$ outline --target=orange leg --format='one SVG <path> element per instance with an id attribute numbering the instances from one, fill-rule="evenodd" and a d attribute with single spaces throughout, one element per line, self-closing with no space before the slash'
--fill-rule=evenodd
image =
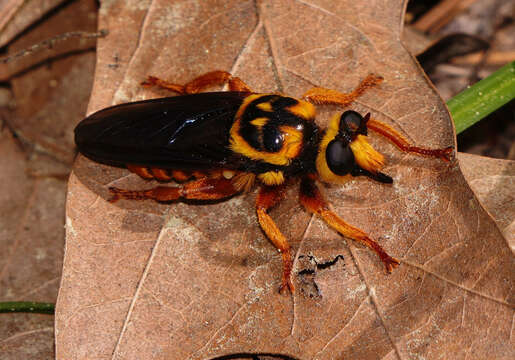
<path id="1" fill-rule="evenodd" d="M 382 77 L 370 74 L 360 83 L 356 89 L 349 93 L 341 93 L 334 90 L 316 87 L 310 90 L 302 96 L 305 100 L 315 104 L 332 104 L 344 106 L 348 105 L 361 95 L 368 89 L 381 83 L 383 79 Z M 394 144 L 402 151 L 430 157 L 440 158 L 446 161 L 450 161 L 451 155 L 453 151 L 453 147 L 449 147 L 442 149 L 430 149 L 414 146 L 412 145 L 395 130 L 389 126 L 371 118 L 367 123 L 367 128 L 383 136 Z"/>
<path id="2" fill-rule="evenodd" d="M 230 91 L 252 92 L 250 88 L 239 78 L 233 76 L 227 72 L 218 70 L 207 73 L 196 78 L 185 85 L 182 85 L 171 83 L 153 76 L 150 76 L 141 84 L 145 87 L 157 86 L 169 90 L 182 94 L 191 94 L 198 93 L 210 86 L 222 85 L 228 83 Z"/>
<path id="3" fill-rule="evenodd" d="M 339 217 L 334 212 L 329 209 L 328 205 L 313 180 L 305 177 L 301 182 L 300 193 L 300 202 L 307 210 L 320 216 L 330 226 L 343 235 L 361 243 L 375 252 L 384 264 L 388 273 L 391 273 L 393 269 L 400 264 L 398 260 L 388 255 L 380 245 L 369 237 L 366 233 L 359 229 L 348 224 Z"/>
<path id="4" fill-rule="evenodd" d="M 147 190 L 127 190 L 111 187 L 108 190 L 114 195 L 109 201 L 114 203 L 120 199 L 139 200 L 152 199 L 159 202 L 168 202 L 181 199 L 204 200 L 217 200 L 226 198 L 235 194 L 239 191 L 233 187 L 232 180 L 223 178 L 215 179 L 207 178 L 203 178 L 186 183 L 182 186 L 172 187 L 160 186 Z"/>
<path id="5" fill-rule="evenodd" d="M 442 149 L 430 149 L 414 146 L 409 143 L 405 138 L 394 129 L 388 125 L 381 122 L 373 119 L 369 119 L 367 123 L 367 128 L 379 134 L 384 137 L 398 147 L 401 151 L 405 152 L 412 153 L 424 156 L 439 158 L 445 161 L 450 161 L 451 155 L 453 152 L 453 148 L 449 147 Z"/>
<path id="6" fill-rule="evenodd" d="M 291 258 L 290 247 L 285 236 L 281 232 L 273 220 L 268 214 L 267 211 L 279 202 L 284 196 L 284 188 L 281 186 L 262 186 L 256 200 L 256 208 L 259 224 L 267 236 L 282 255 L 283 267 L 282 284 L 279 291 L 282 292 L 287 289 L 292 293 L 294 292 L 294 287 L 290 278 L 292 267 L 292 260 Z"/>
<path id="7" fill-rule="evenodd" d="M 332 104 L 345 106 L 351 103 L 364 93 L 368 89 L 374 87 L 382 82 L 383 78 L 377 75 L 369 74 L 354 90 L 349 93 L 343 93 L 330 89 L 316 87 L 309 90 L 302 96 L 303 99 L 314 104 Z"/>

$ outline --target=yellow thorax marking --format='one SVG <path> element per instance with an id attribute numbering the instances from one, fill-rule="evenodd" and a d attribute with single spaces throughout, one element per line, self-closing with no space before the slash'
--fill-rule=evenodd
<path id="1" fill-rule="evenodd" d="M 236 119 L 230 130 L 230 147 L 233 152 L 241 154 L 253 160 L 260 160 L 273 165 L 288 165 L 292 159 L 298 156 L 302 148 L 303 138 L 302 130 L 292 126 L 283 125 L 278 127 L 283 136 L 283 145 L 278 152 L 271 152 L 261 151 L 251 146 L 240 134 L 241 122 L 241 118 L 246 109 L 251 102 L 263 96 L 267 96 L 271 94 L 252 94 L 245 98 L 236 115 Z M 302 117 L 314 115 L 314 108 L 308 103 L 299 101 L 299 103 L 289 108 L 287 109 L 294 114 Z M 270 119 L 261 117 L 250 121 L 251 124 L 257 127 L 256 131 L 260 131 L 259 127 L 264 126 Z M 304 103 L 309 105 L 307 109 L 301 110 L 304 108 L 299 104 Z"/>
<path id="2" fill-rule="evenodd" d="M 284 143 L 280 153 L 284 153 L 285 156 L 290 159 L 297 157 L 300 152 L 302 147 L 303 137 L 302 132 L 294 127 L 290 126 L 280 126 L 279 128 L 283 134 L 284 138 Z"/>
<path id="3" fill-rule="evenodd" d="M 287 108 L 288 111 L 304 119 L 309 120 L 314 120 L 316 113 L 314 105 L 310 103 L 300 100 L 296 100 L 298 101 L 298 103 L 294 105 Z"/>
<path id="4" fill-rule="evenodd" d="M 273 111 L 272 105 L 268 102 L 264 102 L 257 105 L 256 107 L 264 111 L 271 112 Z"/>
<path id="5" fill-rule="evenodd" d="M 283 183 L 284 183 L 284 176 L 282 171 L 269 171 L 258 175 L 258 178 L 266 185 L 272 186 L 273 185 L 279 185 Z"/>
<path id="6" fill-rule="evenodd" d="M 276 165 L 288 165 L 292 159 L 298 155 L 302 148 L 302 144 L 303 136 L 301 131 L 291 126 L 283 126 L 279 127 L 284 137 L 282 148 L 277 152 L 272 153 L 255 149 L 244 140 L 239 133 L 240 125 L 240 120 L 238 119 L 233 125 L 231 129 L 230 147 L 232 151 L 243 155 L 253 160 L 261 160 L 268 163 Z"/>
<path id="7" fill-rule="evenodd" d="M 249 104 L 250 103 L 255 100 L 265 95 L 263 94 L 253 94 L 246 97 L 245 98 L 239 108 L 235 116 L 236 119 L 240 119 L 242 115 L 246 109 Z"/>
<path id="8" fill-rule="evenodd" d="M 254 126 L 261 127 L 265 125 L 267 123 L 269 119 L 265 117 L 258 117 L 260 118 L 256 118 L 250 121 L 250 123 L 254 125 Z"/>

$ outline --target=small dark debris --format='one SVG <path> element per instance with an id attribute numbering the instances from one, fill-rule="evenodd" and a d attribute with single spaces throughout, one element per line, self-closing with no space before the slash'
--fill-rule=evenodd
<path id="1" fill-rule="evenodd" d="M 343 262 L 344 258 L 343 255 L 339 254 L 331 260 L 323 262 L 319 262 L 313 255 L 302 255 L 298 258 L 300 263 L 304 265 L 303 269 L 297 272 L 297 273 L 302 284 L 301 291 L 307 296 L 311 298 L 316 298 L 323 297 L 318 286 L 315 279 L 317 271 L 326 269 L 336 264 L 340 258 Z"/>

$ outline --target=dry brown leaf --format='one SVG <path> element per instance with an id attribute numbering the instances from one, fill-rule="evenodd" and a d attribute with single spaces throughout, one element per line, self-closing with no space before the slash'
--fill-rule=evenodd
<path id="1" fill-rule="evenodd" d="M 94 52 L 71 55 L 47 61 L 44 66 L 38 65 L 24 70 L 11 80 L 13 97 L 17 106 L 12 112 L 2 108 L 0 118 L 0 181 L 2 188 L 0 195 L 0 246 L 3 250 L 0 259 L 0 301 L 36 301 L 56 303 L 64 253 L 64 210 L 67 178 L 75 151 L 72 130 L 85 112 L 93 78 L 95 59 Z M 0 314 L 0 359 L 54 359 L 54 317 L 50 315 L 26 314 Z M 27 32 L 10 45 L 10 49 L 20 49 L 57 33 L 69 31 L 73 21 L 64 21 L 74 15 L 77 26 L 89 25 L 93 32 L 96 28 L 94 0 L 74 2 Z M 3 107 L 9 102 L 9 96 L 4 96 Z M 11 136 L 11 131 L 20 136 L 16 139 Z"/>
<path id="2" fill-rule="evenodd" d="M 0 3 L 0 13 L 2 16 L 0 19 L 0 47 L 5 45 L 24 30 L 30 25 L 40 19 L 41 17 L 64 1 L 65 0 L 5 0 Z"/>
<path id="3" fill-rule="evenodd" d="M 63 278 L 56 317 L 56 349 L 58 359 L 110 358 L 115 359 L 208 359 L 235 353 L 267 353 L 288 355 L 299 359 L 382 358 L 512 358 L 513 277 L 514 267 L 512 254 L 496 225 L 476 200 L 457 166 L 401 154 L 392 147 L 377 139 L 374 144 L 387 155 L 395 185 L 388 187 L 360 179 L 327 191 L 339 215 L 376 237 L 391 254 L 403 260 L 403 265 L 388 277 L 374 254 L 341 238 L 316 218 L 310 218 L 297 204 L 295 190 L 271 213 L 296 250 L 294 281 L 298 289 L 292 297 L 278 295 L 281 260 L 273 246 L 264 238 L 255 221 L 252 193 L 215 205 L 193 206 L 180 203 L 170 206 L 146 202 L 107 203 L 107 186 L 152 186 L 124 170 L 103 166 L 79 157 L 70 181 L 67 208 L 67 241 Z M 398 127 L 413 142 L 439 148 L 453 144 L 454 135 L 446 108 L 399 40 L 404 3 L 393 0 L 379 2 L 333 1 L 173 1 L 131 2 L 115 0 L 102 3 L 100 27 L 110 30 L 109 37 L 99 42 L 98 65 L 90 112 L 115 103 L 156 96 L 138 85 L 150 73 L 181 83 L 212 69 L 230 70 L 258 91 L 281 91 L 296 97 L 315 84 L 348 92 L 371 71 L 385 77 L 385 82 L 359 99 L 352 107 Z M 301 271 L 332 260 L 334 264 L 309 275 Z M 327 111 L 321 111 L 320 124 L 325 122 Z"/>
<path id="4" fill-rule="evenodd" d="M 402 35 L 402 42 L 406 47 L 411 54 L 416 56 L 423 52 L 430 46 L 434 39 L 423 33 L 415 29 L 412 26 L 408 25 L 403 28 Z"/>
<path id="5" fill-rule="evenodd" d="M 62 264 L 64 236 L 63 221 L 66 182 L 50 178 L 42 179 L 30 179 L 26 173 L 26 157 L 9 133 L 5 130 L 0 133 L 0 169 L 0 181 L 3 190 L 0 195 L 0 245 L 3 250 L 0 259 L 0 301 L 14 301 L 25 300 L 45 302 L 56 302 Z M 53 317 L 48 315 L 26 314 L 1 314 L 0 329 L 0 354 L 2 359 L 40 359 L 53 357 Z"/>
<path id="6" fill-rule="evenodd" d="M 515 161 L 496 159 L 463 153 L 459 153 L 459 159 L 461 168 L 468 183 L 480 201 L 496 222 L 500 229 L 503 233 L 511 249 L 515 252 L 515 201 L 514 197 L 515 191 Z"/>
<path id="7" fill-rule="evenodd" d="M 86 51 L 71 52 L 70 48 L 77 49 L 73 43 L 80 43 L 80 39 L 70 42 L 57 53 L 50 51 L 44 51 L 13 63 L 14 68 L 24 70 L 10 80 L 16 103 L 15 115 L 10 120 L 11 125 L 22 139 L 40 151 L 47 153 L 64 163 L 71 165 L 75 156 L 75 145 L 73 139 L 73 129 L 82 117 L 92 86 L 92 75 L 95 63 L 94 41 L 85 41 L 91 49 Z M 75 30 L 96 31 L 96 5 L 94 0 L 85 0 L 71 3 L 41 24 L 27 32 L 23 37 L 11 44 L 10 49 L 12 53 L 53 36 Z"/>

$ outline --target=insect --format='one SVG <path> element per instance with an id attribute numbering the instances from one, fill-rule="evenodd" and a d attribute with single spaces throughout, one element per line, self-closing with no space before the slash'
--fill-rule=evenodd
<path id="1" fill-rule="evenodd" d="M 96 161 L 127 168 L 145 179 L 155 179 L 162 182 L 177 181 L 177 186 L 159 186 L 146 190 L 129 190 L 110 187 L 113 202 L 122 199 L 137 200 L 152 199 L 159 202 L 168 202 L 184 200 L 222 200 L 250 190 L 256 184 L 260 187 L 255 203 L 258 222 L 265 234 L 282 255 L 283 270 L 280 290 L 295 291 L 291 280 L 292 262 L 290 245 L 268 213 L 284 196 L 285 188 L 297 180 L 300 184 L 300 203 L 310 212 L 319 216 L 339 233 L 368 247 L 377 254 L 389 273 L 399 265 L 399 261 L 387 254 L 383 248 L 363 231 L 347 223 L 331 210 L 316 183 L 342 184 L 357 176 L 364 176 L 381 183 L 393 183 L 392 178 L 380 171 L 384 164 L 384 157 L 370 145 L 367 139 L 369 129 L 395 144 L 402 151 L 449 161 L 453 151 L 451 147 L 440 149 L 428 149 L 412 145 L 391 127 L 372 118 L 369 113 L 363 116 L 351 110 L 335 114 L 326 129 L 321 129 L 315 122 L 315 105 L 332 104 L 347 106 L 368 89 L 381 83 L 382 77 L 369 75 L 349 94 L 315 86 L 298 99 L 275 93 L 254 93 L 241 79 L 223 71 L 213 71 L 197 78 L 183 86 L 152 77 L 141 84 L 147 87 L 156 86 L 173 91 L 182 95 L 122 104 L 98 111 L 82 121 L 75 129 L 75 141 L 81 153 Z M 201 92 L 208 86 L 228 84 L 229 92 Z"/>

